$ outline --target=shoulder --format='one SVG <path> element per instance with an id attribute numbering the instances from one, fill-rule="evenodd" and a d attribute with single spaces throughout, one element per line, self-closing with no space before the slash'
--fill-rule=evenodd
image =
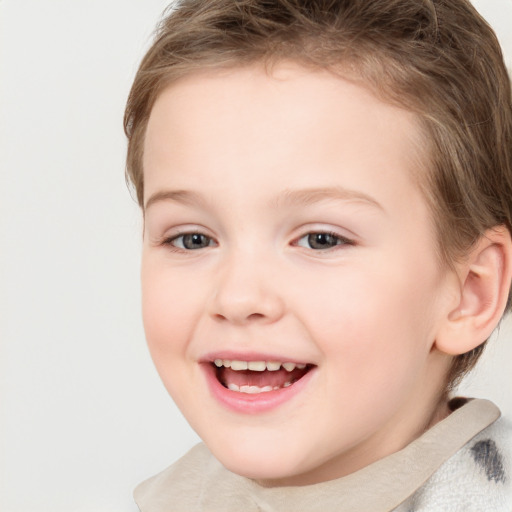
<path id="1" fill-rule="evenodd" d="M 407 502 L 407 510 L 418 512 L 449 510 L 455 512 L 479 512 L 483 510 L 490 512 L 512 512 L 512 424 L 509 420 L 500 418 L 480 432 L 448 459 Z"/>

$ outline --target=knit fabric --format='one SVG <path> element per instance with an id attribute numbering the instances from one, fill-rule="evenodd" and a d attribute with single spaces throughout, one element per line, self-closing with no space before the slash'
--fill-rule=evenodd
<path id="1" fill-rule="evenodd" d="M 444 463 L 423 486 L 416 491 L 413 496 L 395 510 L 401 512 L 512 512 L 512 426 L 501 418 L 463 446 L 458 452 Z"/>

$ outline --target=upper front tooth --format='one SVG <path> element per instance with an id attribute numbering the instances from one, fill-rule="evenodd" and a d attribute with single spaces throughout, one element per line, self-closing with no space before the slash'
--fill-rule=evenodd
<path id="1" fill-rule="evenodd" d="M 248 362 L 246 361 L 241 361 L 233 360 L 235 361 L 231 361 L 231 369 L 237 371 L 243 370 L 247 370 L 248 368 Z"/>
<path id="2" fill-rule="evenodd" d="M 282 367 L 289 372 L 293 371 L 295 368 L 302 369 L 306 368 L 306 364 L 298 364 L 290 362 L 283 363 L 276 361 L 251 361 L 231 360 L 215 359 L 214 364 L 218 367 L 225 367 L 237 371 L 249 370 L 256 371 L 265 371 L 266 368 L 269 371 L 277 371 Z"/>
<path id="3" fill-rule="evenodd" d="M 266 368 L 266 363 L 263 361 L 250 361 L 252 362 L 248 362 L 248 369 L 254 371 L 264 371 Z"/>

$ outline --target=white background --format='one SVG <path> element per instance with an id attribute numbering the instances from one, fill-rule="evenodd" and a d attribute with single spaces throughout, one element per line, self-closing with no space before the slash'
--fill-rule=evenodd
<path id="1" fill-rule="evenodd" d="M 147 353 L 140 316 L 139 263 L 141 225 L 137 208 L 123 182 L 125 143 L 122 127 L 123 108 L 136 67 L 150 41 L 152 31 L 167 1 L 155 0 L 0 0 L 0 444 L 0 511 L 9 512 L 136 511 L 130 492 L 138 482 L 167 466 L 197 441 L 161 385 Z M 492 398 L 512 418 L 512 327 L 510 321 L 492 346 L 478 372 L 465 385 L 464 393 Z M 496 29 L 507 52 L 507 63 L 512 64 L 512 0 L 479 0 L 476 4 Z"/>

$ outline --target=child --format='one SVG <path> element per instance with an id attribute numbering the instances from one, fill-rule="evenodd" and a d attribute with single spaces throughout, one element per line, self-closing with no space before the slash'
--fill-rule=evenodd
<path id="1" fill-rule="evenodd" d="M 512 115 L 510 83 L 495 34 L 466 0 L 185 0 L 175 3 L 139 69 L 128 102 L 124 124 L 129 138 L 127 170 L 144 215 L 142 272 L 143 316 L 148 345 L 163 383 L 203 442 L 168 469 L 138 486 L 134 496 L 142 512 L 187 511 L 512 511 L 510 429 L 489 400 L 450 399 L 449 392 L 476 363 L 485 343 L 508 307 L 512 272 Z"/>

